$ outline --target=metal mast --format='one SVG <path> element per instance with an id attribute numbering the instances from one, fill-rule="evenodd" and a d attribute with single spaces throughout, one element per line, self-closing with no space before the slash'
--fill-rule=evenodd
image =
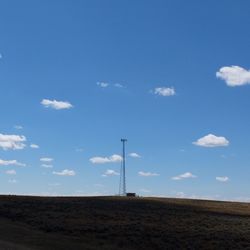
<path id="1" fill-rule="evenodd" d="M 121 139 L 122 145 L 122 164 L 121 171 L 120 175 L 121 173 L 120 184 L 120 195 L 125 196 L 126 196 L 126 168 L 125 170 L 126 164 L 125 148 L 125 144 L 127 141 L 127 139 Z"/>

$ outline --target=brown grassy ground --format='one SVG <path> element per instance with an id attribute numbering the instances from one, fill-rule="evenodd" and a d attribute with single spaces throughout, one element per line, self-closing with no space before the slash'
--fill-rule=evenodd
<path id="1" fill-rule="evenodd" d="M 64 197 L 58 198 L 40 197 L 0 196 L 0 249 L 18 250 L 41 249 L 55 250 L 60 249 L 70 250 L 85 249 L 111 250 L 122 249 L 137 250 L 192 249 L 250 249 L 250 204 L 224 202 L 177 199 L 149 198 L 105 197 Z"/>

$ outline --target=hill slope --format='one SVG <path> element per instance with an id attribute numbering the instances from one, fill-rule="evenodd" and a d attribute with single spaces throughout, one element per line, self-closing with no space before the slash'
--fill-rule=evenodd
<path id="1" fill-rule="evenodd" d="M 22 250 L 29 249 L 91 249 L 105 249 L 109 250 L 118 249 L 144 250 L 180 249 L 250 249 L 250 204 L 224 202 L 177 199 L 151 198 L 103 197 L 35 197 L 13 196 L 0 196 L 0 249 Z"/>

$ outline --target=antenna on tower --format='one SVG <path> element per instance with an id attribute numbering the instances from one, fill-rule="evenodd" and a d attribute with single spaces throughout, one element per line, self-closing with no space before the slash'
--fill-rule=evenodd
<path id="1" fill-rule="evenodd" d="M 125 144 L 127 141 L 127 139 L 121 139 L 122 145 L 122 159 L 121 166 L 120 177 L 120 181 L 119 194 L 122 196 L 126 196 L 126 167 L 125 169 L 126 165 L 126 161 L 125 148 Z"/>

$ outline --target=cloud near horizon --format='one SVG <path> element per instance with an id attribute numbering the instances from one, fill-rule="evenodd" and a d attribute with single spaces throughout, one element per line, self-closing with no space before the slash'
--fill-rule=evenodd
<path id="1" fill-rule="evenodd" d="M 173 177 L 172 176 L 172 180 L 181 180 L 190 178 L 194 178 L 198 177 L 189 172 L 186 172 L 186 173 Z"/>
<path id="2" fill-rule="evenodd" d="M 10 175 L 16 175 L 16 171 L 14 170 L 8 170 L 4 172 L 7 174 Z"/>
<path id="3" fill-rule="evenodd" d="M 218 72 L 216 72 L 216 77 L 222 79 L 220 80 L 224 80 L 228 86 L 232 87 L 246 85 L 246 84 L 250 84 L 250 70 L 247 70 L 239 66 L 227 66 L 220 68 Z"/>
<path id="4" fill-rule="evenodd" d="M 142 188 L 138 191 L 140 192 L 147 193 L 151 193 L 151 190 L 143 188 Z"/>
<path id="5" fill-rule="evenodd" d="M 222 182 L 228 182 L 229 180 L 230 179 L 226 176 L 222 176 L 220 177 L 216 177 L 216 180 Z"/>
<path id="6" fill-rule="evenodd" d="M 17 160 L 4 160 L 0 159 L 0 166 L 24 166 L 22 167 L 26 166 L 26 164 L 18 162 Z"/>
<path id="7" fill-rule="evenodd" d="M 148 177 L 159 176 L 159 174 L 157 173 L 153 173 L 149 172 L 139 171 L 138 174 L 139 176 L 144 177 Z"/>
<path id="8" fill-rule="evenodd" d="M 25 148 L 27 146 L 23 143 L 26 141 L 26 137 L 22 135 L 14 135 L 0 134 L 0 147 L 4 150 L 20 150 Z"/>
<path id="9" fill-rule="evenodd" d="M 70 170 L 66 169 L 59 172 L 55 171 L 53 171 L 54 176 L 55 175 L 64 176 L 75 176 L 76 174 L 74 170 Z"/>
<path id="10" fill-rule="evenodd" d="M 44 158 L 40 158 L 40 161 L 45 162 L 51 162 L 55 159 L 47 157 L 42 157 Z"/>
<path id="11" fill-rule="evenodd" d="M 73 105 L 70 103 L 66 101 L 59 101 L 55 100 L 43 99 L 41 102 L 42 105 L 47 108 L 50 108 L 58 110 L 64 109 L 68 109 L 73 108 Z"/>
<path id="12" fill-rule="evenodd" d="M 114 170 L 110 169 L 108 169 L 108 171 L 107 169 L 103 175 L 102 174 L 103 177 L 112 176 L 116 176 L 121 175 L 119 173 Z"/>
<path id="13" fill-rule="evenodd" d="M 53 168 L 53 165 L 49 164 L 42 164 L 41 167 L 46 168 Z"/>
<path id="14" fill-rule="evenodd" d="M 98 164 L 113 163 L 120 162 L 122 161 L 122 157 L 120 155 L 114 154 L 112 156 L 108 157 L 98 157 L 100 156 L 90 158 L 89 161 L 94 164 Z"/>
<path id="15" fill-rule="evenodd" d="M 201 138 L 194 142 L 193 143 L 194 145 L 204 147 L 224 147 L 229 145 L 229 142 L 225 137 L 221 136 L 216 136 L 212 134 L 209 134 Z"/>

